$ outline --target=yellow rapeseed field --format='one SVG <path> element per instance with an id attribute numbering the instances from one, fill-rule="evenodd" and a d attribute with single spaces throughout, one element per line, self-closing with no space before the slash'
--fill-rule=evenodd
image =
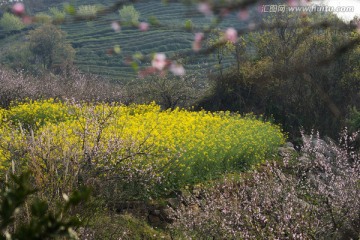
<path id="1" fill-rule="evenodd" d="M 284 143 L 284 136 L 279 126 L 250 117 L 245 117 L 228 112 L 218 112 L 214 113 L 203 111 L 196 112 L 178 109 L 162 111 L 157 104 L 127 106 L 115 104 L 81 104 L 57 102 L 51 99 L 40 101 L 28 101 L 24 103 L 15 103 L 8 109 L 0 109 L 0 167 L 3 172 L 7 171 L 11 168 L 29 168 L 41 175 L 45 175 L 53 170 L 62 179 L 78 173 L 86 164 L 90 164 L 92 169 L 96 169 L 97 173 L 105 175 L 115 171 L 119 174 L 128 174 L 133 168 L 138 172 L 147 172 L 152 171 L 154 176 L 172 186 L 179 186 L 198 182 L 216 177 L 224 173 L 244 170 L 262 162 L 273 155 L 278 147 Z"/>

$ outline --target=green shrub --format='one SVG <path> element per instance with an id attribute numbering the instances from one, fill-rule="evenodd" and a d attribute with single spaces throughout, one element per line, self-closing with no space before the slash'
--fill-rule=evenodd
<path id="1" fill-rule="evenodd" d="M 45 13 L 37 13 L 35 16 L 35 22 L 39 23 L 40 24 L 44 24 L 51 23 L 52 19 L 53 18 L 49 15 Z"/>
<path id="2" fill-rule="evenodd" d="M 135 9 L 133 5 L 127 5 L 129 6 L 124 6 L 123 8 L 119 10 L 120 17 L 122 22 L 125 24 L 133 25 L 137 25 L 139 22 L 140 13 Z"/>
<path id="3" fill-rule="evenodd" d="M 78 16 L 85 18 L 95 18 L 97 14 L 97 7 L 94 5 L 81 5 L 80 7 L 79 5 L 77 12 Z"/>
<path id="4" fill-rule="evenodd" d="M 0 226 L 1 232 L 0 239 L 53 239 L 57 237 L 65 237 L 68 239 L 78 239 L 77 234 L 72 228 L 80 226 L 79 218 L 70 214 L 70 209 L 83 201 L 88 199 L 90 195 L 90 191 L 85 189 L 79 192 L 75 192 L 70 196 L 64 195 L 65 203 L 59 203 L 54 211 L 50 210 L 48 203 L 37 198 L 33 199 L 28 206 L 27 200 L 36 192 L 32 187 L 30 183 L 30 173 L 25 173 L 18 176 L 12 176 L 11 180 L 0 192 L 1 201 L 0 210 L 0 217 L 1 221 Z M 26 210 L 22 207 L 26 205 Z"/>
<path id="5" fill-rule="evenodd" d="M 347 123 L 351 131 L 356 131 L 360 130 L 360 112 L 354 107 L 350 109 L 350 114 L 347 120 Z"/>
<path id="6" fill-rule="evenodd" d="M 63 11 L 62 11 L 55 7 L 50 8 L 49 10 L 55 21 L 60 22 L 64 21 L 66 16 L 66 13 Z"/>
<path id="7" fill-rule="evenodd" d="M 6 12 L 0 20 L 0 26 L 6 31 L 20 30 L 24 28 L 25 26 L 25 24 L 17 17 L 12 14 Z"/>

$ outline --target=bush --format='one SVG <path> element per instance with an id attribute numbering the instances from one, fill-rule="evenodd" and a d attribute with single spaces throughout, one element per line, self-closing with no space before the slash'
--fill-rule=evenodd
<path id="1" fill-rule="evenodd" d="M 56 22 L 63 22 L 65 20 L 66 14 L 65 12 L 60 10 L 55 7 L 53 7 L 49 9 L 50 12 Z"/>
<path id="2" fill-rule="evenodd" d="M 252 173 L 239 177 L 235 175 L 226 177 L 223 181 L 217 181 L 210 186 L 204 187 L 200 194 L 187 196 L 183 200 L 188 207 L 178 209 L 178 220 L 176 224 L 181 231 L 190 237 L 197 239 L 333 239 L 357 239 L 360 235 L 360 203 L 359 199 L 360 189 L 360 161 L 358 156 L 349 146 L 347 141 L 341 141 L 343 147 L 339 147 L 332 142 L 327 143 L 316 136 L 303 136 L 303 147 L 299 156 L 288 154 L 279 165 L 274 162 L 268 163 Z M 355 135 L 349 136 L 343 133 L 343 139 L 355 139 Z"/>
<path id="3" fill-rule="evenodd" d="M 35 22 L 41 24 L 50 24 L 52 21 L 52 17 L 45 13 L 37 13 L 35 16 Z"/>
<path id="4" fill-rule="evenodd" d="M 91 191 L 84 189 L 80 192 L 75 192 L 69 196 L 64 193 L 65 203 L 59 203 L 54 211 L 51 210 L 46 202 L 36 198 L 29 202 L 29 197 L 36 192 L 29 183 L 31 181 L 29 173 L 25 173 L 18 176 L 12 176 L 10 183 L 7 183 L 5 187 L 0 190 L 1 201 L 0 212 L 1 222 L 0 226 L 1 232 L 0 239 L 53 239 L 59 237 L 65 237 L 68 239 L 78 239 L 77 234 L 73 228 L 80 226 L 79 218 L 70 214 L 71 209 L 83 201 L 88 199 Z M 26 204 L 26 210 L 23 208 Z"/>
<path id="5" fill-rule="evenodd" d="M 9 31 L 20 30 L 24 28 L 25 26 L 25 24 L 17 17 L 12 14 L 8 13 L 4 13 L 4 14 L 0 20 L 0 25 L 5 31 Z"/>
<path id="6" fill-rule="evenodd" d="M 350 130 L 353 131 L 359 131 L 360 129 L 360 112 L 354 107 L 355 108 L 351 108 L 350 111 L 349 118 L 348 116 L 347 123 L 348 125 Z"/>
<path id="7" fill-rule="evenodd" d="M 129 6 L 124 6 L 123 8 L 119 10 L 119 14 L 122 22 L 126 25 L 137 25 L 139 22 L 140 13 L 135 9 L 133 5 L 127 5 Z"/>
<path id="8" fill-rule="evenodd" d="M 94 5 L 81 5 L 80 7 L 79 5 L 77 12 L 78 16 L 82 17 L 83 18 L 87 18 L 92 19 L 90 18 L 95 18 L 97 14 L 97 7 Z"/>

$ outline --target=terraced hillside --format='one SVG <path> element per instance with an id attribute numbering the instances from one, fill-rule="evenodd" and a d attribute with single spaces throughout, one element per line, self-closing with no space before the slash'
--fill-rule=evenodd
<path id="1" fill-rule="evenodd" d="M 146 32 L 142 32 L 135 28 L 131 27 L 123 27 L 121 32 L 115 32 L 111 27 L 111 22 L 120 19 L 118 12 L 104 16 L 93 21 L 70 23 L 72 24 L 61 25 L 61 28 L 68 33 L 68 37 L 73 46 L 76 50 L 76 65 L 83 71 L 106 76 L 118 81 L 127 81 L 136 78 L 136 72 L 128 65 L 124 63 L 125 57 L 133 54 L 139 51 L 144 54 L 156 52 L 164 52 L 170 57 L 175 53 L 181 51 L 191 50 L 192 42 L 194 38 L 194 33 L 184 31 L 179 27 L 184 26 L 186 20 L 191 19 L 195 26 L 205 26 L 211 24 L 211 19 L 205 17 L 196 12 L 194 6 L 189 7 L 179 3 L 173 3 L 166 5 L 158 1 L 150 1 L 144 2 L 142 1 L 134 5 L 135 9 L 140 12 L 140 21 L 148 21 L 149 17 L 155 16 L 161 24 L 168 26 L 153 28 Z M 188 73 L 196 73 L 204 76 L 204 72 L 214 68 L 217 60 L 212 56 L 187 59 L 185 66 Z M 233 16 L 230 16 L 221 24 L 228 26 L 234 26 L 241 23 Z M 120 45 L 122 52 L 118 55 L 108 55 L 107 51 L 116 45 Z M 96 1 L 77 1 L 75 5 L 96 4 Z M 226 65 L 231 64 L 232 56 L 229 56 L 222 61 Z M 102 5 L 109 6 L 115 2 L 115 0 L 102 1 Z M 150 62 L 142 62 L 140 66 L 146 66 Z M 60 10 L 63 5 L 56 5 Z"/>
<path id="2" fill-rule="evenodd" d="M 165 5 L 158 1 L 148 1 L 150 2 L 134 4 L 134 6 L 140 13 L 140 21 L 148 21 L 149 17 L 156 16 L 159 21 L 169 27 L 155 28 L 151 29 L 147 32 L 141 32 L 137 29 L 124 27 L 119 33 L 113 31 L 110 25 L 111 21 L 120 19 L 118 13 L 112 14 L 92 22 L 84 22 L 66 25 L 61 28 L 67 32 L 72 43 L 77 52 L 76 64 L 84 71 L 108 76 L 112 78 L 121 80 L 133 78 L 137 75 L 132 68 L 124 63 L 124 57 L 129 56 L 139 51 L 144 54 L 156 52 L 163 52 L 170 56 L 179 51 L 191 50 L 194 34 L 189 32 L 183 31 L 179 27 L 183 26 L 186 20 L 191 19 L 194 24 L 198 26 L 204 26 L 211 21 L 198 14 L 193 16 L 193 8 L 188 8 L 182 4 L 173 4 Z M 188 72 L 195 70 L 199 71 L 199 69 L 204 67 L 204 62 L 208 62 L 210 66 L 216 64 L 216 59 L 209 57 L 189 60 L 185 66 Z M 120 45 L 122 51 L 120 55 L 110 56 L 106 54 L 107 50 L 112 48 L 115 45 Z M 225 24 L 230 25 L 231 22 L 238 23 L 234 18 L 229 18 Z M 230 57 L 224 62 L 230 64 Z M 146 65 L 150 63 L 142 63 Z"/>

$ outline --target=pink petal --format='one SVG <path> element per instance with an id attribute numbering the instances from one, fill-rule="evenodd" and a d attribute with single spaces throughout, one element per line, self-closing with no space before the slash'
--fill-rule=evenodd
<path id="1" fill-rule="evenodd" d="M 148 31 L 149 29 L 149 24 L 146 22 L 141 22 L 138 27 L 139 27 L 139 30 L 142 31 Z"/>
<path id="2" fill-rule="evenodd" d="M 197 42 L 201 42 L 204 38 L 204 34 L 201 32 L 197 33 L 195 33 L 195 37 L 194 41 Z"/>
<path id="3" fill-rule="evenodd" d="M 231 42 L 234 43 L 237 41 L 237 30 L 233 28 L 228 28 L 225 32 L 225 36 L 226 40 Z"/>
<path id="4" fill-rule="evenodd" d="M 153 67 L 158 70 L 161 71 L 164 69 L 167 64 L 166 57 L 167 56 L 163 53 L 156 53 L 154 56 L 153 60 L 152 61 L 152 67 Z"/>
<path id="5" fill-rule="evenodd" d="M 121 27 L 119 23 L 115 21 L 114 20 L 111 24 L 111 28 L 116 32 L 120 32 L 121 31 Z"/>
<path id="6" fill-rule="evenodd" d="M 170 66 L 170 70 L 173 74 L 177 76 L 181 76 L 185 75 L 185 70 L 183 66 L 179 64 L 178 64 L 175 62 L 173 62 Z"/>
<path id="7" fill-rule="evenodd" d="M 198 4 L 198 11 L 204 14 L 204 15 L 208 16 L 212 15 L 212 10 L 210 4 L 205 2 L 202 2 Z"/>
<path id="8" fill-rule="evenodd" d="M 25 12 L 25 7 L 23 3 L 19 3 L 19 2 L 15 4 L 14 4 L 12 8 L 12 10 L 15 14 L 20 15 L 24 14 Z"/>

